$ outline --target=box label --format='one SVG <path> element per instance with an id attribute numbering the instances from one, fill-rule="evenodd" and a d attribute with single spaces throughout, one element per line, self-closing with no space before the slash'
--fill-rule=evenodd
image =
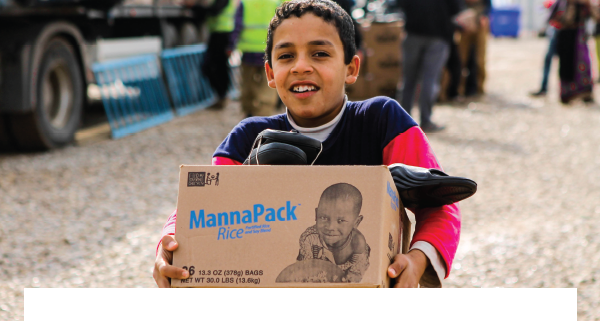
<path id="1" fill-rule="evenodd" d="M 205 228 L 219 227 L 217 236 L 217 240 L 241 239 L 244 234 L 255 234 L 272 232 L 269 224 L 257 224 L 250 226 L 246 226 L 245 229 L 228 226 L 232 225 L 249 224 L 263 222 L 288 221 L 297 221 L 296 212 L 297 206 L 292 206 L 290 201 L 286 201 L 285 205 L 278 208 L 274 207 L 266 207 L 262 204 L 254 204 L 252 209 L 219 212 L 206 214 L 204 209 L 190 211 L 189 230 Z"/>
<path id="2" fill-rule="evenodd" d="M 189 172 L 188 175 L 187 187 L 200 186 L 210 185 L 219 186 L 219 173 L 214 174 L 203 172 Z"/>

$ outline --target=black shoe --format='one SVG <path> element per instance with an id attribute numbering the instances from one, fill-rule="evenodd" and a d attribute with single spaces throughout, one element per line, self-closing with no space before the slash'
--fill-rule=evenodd
<path id="1" fill-rule="evenodd" d="M 289 132 L 267 129 L 257 135 L 253 144 L 253 148 L 249 157 L 245 160 L 244 165 L 312 165 L 318 157 L 322 149 L 322 143 L 318 140 L 303 135 L 297 132 Z"/>
<path id="2" fill-rule="evenodd" d="M 245 160 L 244 165 L 307 165 L 307 156 L 301 149 L 295 146 L 283 143 L 273 142 L 272 143 L 263 145 L 259 148 L 254 148 L 251 152 L 249 158 Z"/>
<path id="3" fill-rule="evenodd" d="M 546 96 L 547 92 L 546 90 L 540 90 L 536 92 L 530 92 L 530 96 L 535 97 L 539 97 Z"/>
<path id="4" fill-rule="evenodd" d="M 445 173 L 439 170 L 411 166 L 399 164 L 393 164 L 388 167 L 391 173 L 398 192 L 402 201 L 403 206 L 411 208 L 424 208 L 437 207 L 454 203 L 465 199 L 476 193 L 477 186 L 476 182 L 466 178 L 449 176 Z"/>
<path id="5" fill-rule="evenodd" d="M 438 125 L 432 122 L 428 122 L 430 123 L 423 124 L 420 126 L 422 130 L 426 133 L 434 133 L 442 131 L 446 128 L 442 125 Z"/>
<path id="6" fill-rule="evenodd" d="M 221 110 L 225 108 L 227 102 L 226 99 L 220 99 L 206 109 L 213 110 Z"/>

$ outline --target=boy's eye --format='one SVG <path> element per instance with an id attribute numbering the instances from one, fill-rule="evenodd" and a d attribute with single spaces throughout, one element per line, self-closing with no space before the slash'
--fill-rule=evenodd
<path id="1" fill-rule="evenodd" d="M 327 219 L 328 218 L 324 216 L 320 216 L 319 219 L 319 220 L 326 221 Z"/>
<path id="2" fill-rule="evenodd" d="M 315 56 L 320 57 L 329 57 L 330 55 L 328 53 L 324 52 L 318 52 L 314 54 Z"/>
<path id="3" fill-rule="evenodd" d="M 340 219 L 338 219 L 338 223 L 340 224 L 346 222 L 346 220 Z"/>
<path id="4" fill-rule="evenodd" d="M 292 55 L 290 54 L 283 54 L 279 56 L 278 55 L 278 59 L 287 59 L 292 58 Z"/>

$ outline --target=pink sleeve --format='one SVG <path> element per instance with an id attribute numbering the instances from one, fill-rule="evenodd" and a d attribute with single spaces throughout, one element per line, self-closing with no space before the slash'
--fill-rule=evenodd
<path id="1" fill-rule="evenodd" d="M 415 209 L 410 209 L 415 215 L 416 222 L 415 231 L 412 240 L 411 245 L 418 241 L 424 241 L 429 243 L 435 247 L 444 259 L 446 266 L 446 278 L 448 277 L 457 248 L 459 242 L 461 225 L 461 216 L 458 203 L 444 206 L 437 208 Z M 442 169 L 438 163 L 427 138 L 420 127 L 415 126 L 402 133 L 395 138 L 384 148 L 383 155 L 384 165 L 399 163 L 418 167 Z"/>
<path id="2" fill-rule="evenodd" d="M 228 158 L 222 157 L 216 156 L 218 157 L 213 157 L 212 161 L 212 165 L 241 165 L 243 164 L 239 162 Z"/>
<path id="3" fill-rule="evenodd" d="M 163 227 L 162 236 L 161 234 L 161 239 L 158 244 L 156 250 L 156 254 L 158 254 L 158 250 L 161 245 L 162 238 L 166 235 L 175 235 L 175 230 L 177 214 L 177 209 L 175 209 L 172 214 L 168 217 L 167 221 Z M 236 161 L 228 158 L 222 157 L 213 157 L 212 161 L 212 165 L 241 165 L 242 163 Z"/>

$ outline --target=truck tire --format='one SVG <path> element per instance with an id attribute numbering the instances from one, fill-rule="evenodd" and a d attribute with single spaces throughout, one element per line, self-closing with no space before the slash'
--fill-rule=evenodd
<path id="1" fill-rule="evenodd" d="M 166 22 L 162 22 L 161 25 L 161 33 L 163 41 L 163 49 L 168 49 L 173 48 L 177 46 L 179 42 L 179 36 L 177 28 L 171 23 Z"/>
<path id="2" fill-rule="evenodd" d="M 11 135 L 9 129 L 8 131 L 7 123 L 8 123 L 6 118 L 4 115 L 0 114 L 0 153 L 3 152 L 9 151 L 13 149 L 13 147 L 10 135 Z"/>
<path id="3" fill-rule="evenodd" d="M 31 75 L 37 79 L 32 79 L 38 99 L 32 111 L 22 114 L 11 114 L 10 123 L 16 146 L 21 150 L 46 150 L 63 146 L 73 141 L 75 132 L 79 126 L 82 113 L 84 98 L 83 82 L 81 70 L 77 56 L 72 45 L 65 39 L 61 37 L 54 37 L 42 48 L 35 48 L 35 50 L 43 50 L 38 72 Z"/>
<path id="4" fill-rule="evenodd" d="M 192 45 L 198 43 L 199 41 L 199 33 L 197 28 L 194 24 L 190 22 L 186 22 L 181 26 L 180 31 L 180 41 L 179 45 L 186 46 Z"/>

